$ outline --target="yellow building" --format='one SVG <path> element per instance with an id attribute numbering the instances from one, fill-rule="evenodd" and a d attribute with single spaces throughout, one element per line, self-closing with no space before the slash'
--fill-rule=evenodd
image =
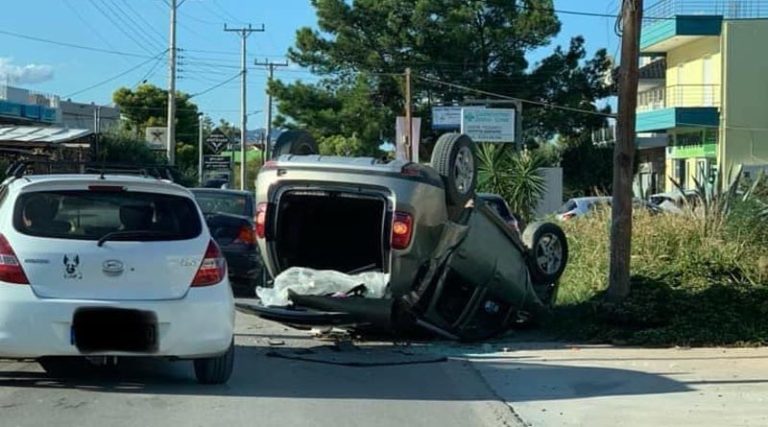
<path id="1" fill-rule="evenodd" d="M 722 0 L 700 1 L 678 0 L 664 0 L 647 8 L 641 35 L 641 53 L 644 57 L 639 88 L 636 126 L 639 137 L 666 137 L 666 149 L 643 154 L 644 147 L 640 145 L 640 180 L 645 188 L 657 181 L 659 190 L 668 191 L 675 189 L 674 180 L 687 188 L 693 188 L 695 179 L 702 180 L 715 170 L 725 179 L 742 165 L 747 175 L 768 168 L 768 55 L 764 54 L 768 40 L 768 20 L 759 18 L 768 15 L 768 2 Z M 655 73 L 646 70 L 661 70 Z"/>

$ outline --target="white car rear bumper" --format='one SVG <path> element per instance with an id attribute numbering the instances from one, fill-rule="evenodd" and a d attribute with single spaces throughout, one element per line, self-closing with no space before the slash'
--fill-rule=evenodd
<path id="1" fill-rule="evenodd" d="M 0 358 L 34 358 L 44 356 L 83 355 L 73 342 L 72 325 L 75 311 L 82 307 L 133 309 L 155 313 L 157 320 L 157 350 L 150 353 L 118 352 L 106 352 L 88 353 L 89 356 L 107 355 L 112 356 L 147 356 L 193 358 L 219 355 L 227 350 L 233 338 L 235 310 L 230 285 L 227 280 L 217 285 L 190 289 L 184 298 L 175 300 L 106 301 L 94 300 L 50 299 L 37 297 L 28 285 L 0 284 Z"/>

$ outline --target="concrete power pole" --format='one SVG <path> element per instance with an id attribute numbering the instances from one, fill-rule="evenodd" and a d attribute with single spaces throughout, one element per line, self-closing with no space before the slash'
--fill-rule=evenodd
<path id="1" fill-rule="evenodd" d="M 204 160 L 204 154 L 203 131 L 203 119 L 204 115 L 202 112 L 198 112 L 198 182 L 201 187 L 203 186 Z"/>
<path id="2" fill-rule="evenodd" d="M 271 130 L 272 126 L 272 118 L 273 102 L 271 93 L 269 91 L 269 86 L 273 79 L 274 71 L 276 67 L 286 67 L 289 65 L 287 61 L 279 63 L 272 62 L 265 60 L 262 64 L 258 60 L 254 62 L 256 66 L 266 66 L 268 71 L 267 92 L 267 101 L 265 133 L 264 147 L 265 159 L 271 159 L 271 138 L 272 134 Z"/>
<path id="3" fill-rule="evenodd" d="M 246 155 L 247 115 L 246 110 L 247 74 L 246 55 L 247 39 L 250 34 L 254 32 L 263 32 L 265 29 L 263 23 L 261 28 L 253 28 L 249 23 L 247 27 L 237 28 L 229 28 L 225 23 L 224 32 L 236 32 L 241 38 L 241 134 L 240 147 L 241 155 L 240 178 L 241 178 L 240 189 L 245 191 L 246 187 L 246 168 L 247 164 L 246 159 Z"/>
<path id="4" fill-rule="evenodd" d="M 632 223 L 632 193 L 633 167 L 635 147 L 635 126 L 639 69 L 639 45 L 643 7 L 643 0 L 623 0 L 621 21 L 623 26 L 619 89 L 617 132 L 618 136 L 614 151 L 613 166 L 613 187 L 609 285 L 607 295 L 608 301 L 621 301 L 630 293 L 630 266 Z"/>
<path id="5" fill-rule="evenodd" d="M 413 133 L 412 112 L 411 79 L 411 68 L 406 68 L 405 73 L 405 85 L 406 83 L 405 92 L 405 123 L 406 129 L 405 131 L 406 139 L 405 143 L 406 159 L 410 161 L 412 160 L 412 155 Z"/>
<path id="6" fill-rule="evenodd" d="M 175 163 L 175 126 L 176 104 L 175 94 L 176 90 L 176 64 L 177 60 L 176 55 L 177 54 L 176 43 L 177 8 L 187 0 L 169 0 L 170 12 L 169 49 L 169 72 L 168 95 L 167 128 L 167 142 L 168 144 L 167 151 L 168 162 L 172 167 Z"/>

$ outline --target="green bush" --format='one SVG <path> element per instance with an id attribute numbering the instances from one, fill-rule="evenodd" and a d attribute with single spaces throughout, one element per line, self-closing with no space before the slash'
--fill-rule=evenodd
<path id="1" fill-rule="evenodd" d="M 768 343 L 768 259 L 763 255 L 766 251 L 755 246 L 748 233 L 728 231 L 745 226 L 736 224 L 738 216 L 734 214 L 725 228 L 713 231 L 700 224 L 705 219 L 686 215 L 660 215 L 636 214 L 633 222 L 632 271 L 632 289 L 629 297 L 620 304 L 608 304 L 603 298 L 608 275 L 608 261 L 610 214 L 598 212 L 591 216 L 564 224 L 571 249 L 569 265 L 563 277 L 558 298 L 557 314 L 549 327 L 564 338 L 648 345 L 728 345 L 749 343 L 758 344 Z"/>

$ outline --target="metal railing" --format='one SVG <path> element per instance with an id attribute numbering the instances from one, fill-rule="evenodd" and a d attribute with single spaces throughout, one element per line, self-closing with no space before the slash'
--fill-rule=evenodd
<path id="1" fill-rule="evenodd" d="M 648 6 L 644 9 L 644 25 L 648 25 L 658 21 L 658 19 L 671 18 L 678 15 L 712 15 L 721 16 L 726 19 L 736 19 L 768 17 L 768 0 L 661 0 Z"/>
<path id="2" fill-rule="evenodd" d="M 716 107 L 720 105 L 720 85 L 671 85 L 673 86 L 659 87 L 638 93 L 638 98 L 637 111 L 641 112 L 657 110 L 657 109 L 679 107 Z"/>

